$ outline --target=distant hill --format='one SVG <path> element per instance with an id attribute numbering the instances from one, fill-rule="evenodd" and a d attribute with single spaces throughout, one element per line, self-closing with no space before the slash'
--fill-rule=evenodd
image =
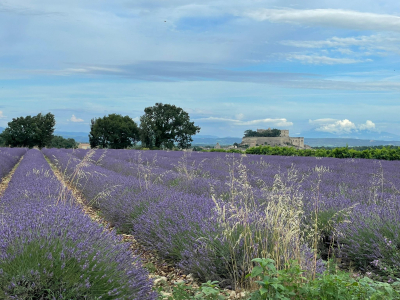
<path id="1" fill-rule="evenodd" d="M 88 138 L 89 133 L 85 132 L 68 132 L 60 131 L 56 131 L 55 130 L 54 135 L 58 135 L 63 137 L 66 138 L 71 138 L 75 139 L 76 142 L 83 143 L 89 143 L 89 136 Z"/>
<path id="2" fill-rule="evenodd" d="M 216 136 L 204 135 L 195 135 L 192 137 L 193 139 L 192 145 L 202 146 L 211 145 L 215 145 L 218 143 L 221 145 L 232 145 L 235 143 L 241 143 L 242 139 L 243 138 L 235 137 L 227 137 L 221 138 Z"/>
<path id="3" fill-rule="evenodd" d="M 366 146 L 374 146 L 387 145 L 400 146 L 400 141 L 390 141 L 362 139 L 342 138 L 305 138 L 304 143 L 312 147 L 345 147 L 347 144 L 349 147 Z"/>
<path id="4" fill-rule="evenodd" d="M 400 135 L 393 134 L 388 132 L 379 132 L 365 131 L 346 133 L 339 134 L 335 134 L 314 130 L 310 130 L 312 131 L 302 132 L 299 136 L 307 138 L 319 138 L 326 139 L 324 138 L 337 139 L 354 139 L 367 140 L 390 141 L 400 141 Z"/>

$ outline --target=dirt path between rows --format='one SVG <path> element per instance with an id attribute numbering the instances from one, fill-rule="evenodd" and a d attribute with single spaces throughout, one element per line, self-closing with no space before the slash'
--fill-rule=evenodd
<path id="1" fill-rule="evenodd" d="M 172 266 L 161 259 L 157 255 L 157 253 L 147 250 L 137 242 L 133 235 L 125 234 L 120 234 L 125 242 L 129 243 L 133 254 L 141 257 L 143 264 L 150 272 L 150 277 L 154 278 L 157 285 L 158 283 L 163 284 L 170 288 L 163 289 L 168 290 L 178 282 L 182 282 L 193 287 L 199 287 L 193 280 L 191 276 L 187 276 L 180 270 Z M 99 211 L 85 204 L 88 203 L 82 194 L 82 193 L 70 184 L 64 177 L 62 173 L 46 156 L 44 156 L 51 167 L 54 174 L 64 187 L 65 188 L 71 191 L 74 197 L 81 206 L 83 211 L 93 220 L 102 225 L 107 230 L 113 229 L 108 222 L 99 216 Z"/>

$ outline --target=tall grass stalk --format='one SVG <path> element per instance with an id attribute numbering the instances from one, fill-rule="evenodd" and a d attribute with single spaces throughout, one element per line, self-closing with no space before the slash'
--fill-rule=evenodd
<path id="1" fill-rule="evenodd" d="M 238 159 L 233 155 L 227 158 L 230 162 L 229 183 L 231 191 L 229 199 L 225 201 L 213 196 L 219 223 L 222 228 L 223 239 L 227 242 L 230 254 L 229 261 L 230 271 L 237 288 L 256 288 L 256 283 L 245 279 L 245 275 L 250 273 L 254 265 L 252 261 L 255 257 L 275 259 L 277 269 L 288 268 L 292 260 L 298 261 L 301 265 L 303 261 L 303 255 L 302 251 L 303 241 L 301 229 L 301 223 L 303 216 L 303 208 L 302 195 L 299 189 L 301 180 L 300 176 L 293 166 L 284 174 L 279 173 L 275 175 L 273 187 L 263 187 L 264 199 L 256 199 L 247 176 L 248 171 L 241 158 Z"/>

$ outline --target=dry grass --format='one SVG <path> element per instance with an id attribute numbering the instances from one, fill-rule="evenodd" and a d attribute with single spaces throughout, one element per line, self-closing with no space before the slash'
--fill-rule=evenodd
<path id="1" fill-rule="evenodd" d="M 286 268 L 292 260 L 298 261 L 301 265 L 303 260 L 302 247 L 304 240 L 302 236 L 301 223 L 303 215 L 303 208 L 302 195 L 299 191 L 300 184 L 293 184 L 302 180 L 294 167 L 290 168 L 283 177 L 281 173 L 276 174 L 273 186 L 268 188 L 264 183 L 263 191 L 265 199 L 261 205 L 254 198 L 253 189 L 248 180 L 248 171 L 242 159 L 238 159 L 233 156 L 226 157 L 230 162 L 230 178 L 229 182 L 231 193 L 229 201 L 213 198 L 215 203 L 219 221 L 223 229 L 223 235 L 229 246 L 231 272 L 237 288 L 254 289 L 258 286 L 254 281 L 246 280 L 243 275 L 250 273 L 255 264 L 251 260 L 257 257 L 274 259 L 277 269 Z M 260 163 L 265 166 L 265 161 Z M 237 252 L 241 254 L 239 258 Z"/>

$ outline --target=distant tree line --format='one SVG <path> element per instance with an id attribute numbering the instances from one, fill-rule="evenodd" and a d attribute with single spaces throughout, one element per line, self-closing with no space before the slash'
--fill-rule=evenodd
<path id="1" fill-rule="evenodd" d="M 61 136 L 54 136 L 49 144 L 50 145 L 46 145 L 47 148 L 55 148 L 74 149 L 78 148 L 79 144 L 72 138 L 65 138 Z"/>
<path id="2" fill-rule="evenodd" d="M 151 149 L 171 149 L 175 147 L 186 149 L 190 147 L 193 140 L 192 136 L 201 131 L 200 128 L 190 121 L 189 114 L 181 108 L 168 104 L 156 103 L 154 106 L 145 108 L 144 115 L 140 117 L 140 126 L 128 116 L 124 116 L 117 114 L 112 114 L 99 118 L 95 118 L 91 120 L 89 137 L 89 141 L 92 148 L 103 148 L 120 149 L 133 147 L 140 141 L 143 147 Z M 60 136 L 54 136 L 55 119 L 53 114 L 49 113 L 45 115 L 39 114 L 35 116 L 20 117 L 15 119 L 8 123 L 8 127 L 0 135 L 0 146 L 38 148 L 48 147 L 61 148 L 77 148 L 78 146 L 74 139 L 66 139 Z"/>
<path id="3" fill-rule="evenodd" d="M 281 134 L 281 130 L 277 129 L 270 129 L 264 130 L 260 132 L 249 129 L 244 132 L 244 137 L 279 137 Z"/>
<path id="4" fill-rule="evenodd" d="M 400 147 L 386 147 L 382 146 L 381 148 L 376 147 L 362 150 L 357 150 L 347 147 L 343 147 L 331 149 L 326 149 L 322 148 L 318 149 L 298 149 L 291 147 L 283 147 L 259 146 L 250 148 L 245 151 L 246 154 L 275 155 L 290 156 L 304 156 L 323 157 L 346 158 L 360 158 L 369 159 L 392 160 L 400 160 Z"/>
<path id="5" fill-rule="evenodd" d="M 396 148 L 399 146 L 389 145 L 381 145 L 377 146 L 345 146 L 351 149 L 359 151 L 377 149 L 381 149 L 385 148 L 388 149 L 392 148 Z M 332 150 L 336 148 L 340 148 L 341 147 L 325 146 L 319 146 L 317 147 L 311 147 L 314 149 L 323 149 Z"/>
<path id="6" fill-rule="evenodd" d="M 381 160 L 400 160 L 400 146 L 395 147 L 391 146 L 376 146 L 362 150 L 357 150 L 347 147 L 341 147 L 329 149 L 324 148 L 312 149 L 297 149 L 293 147 L 267 146 L 258 146 L 249 148 L 244 151 L 237 149 L 219 149 L 203 150 L 203 152 L 220 152 L 265 155 L 295 156 L 321 157 L 344 158 L 380 159 Z"/>

